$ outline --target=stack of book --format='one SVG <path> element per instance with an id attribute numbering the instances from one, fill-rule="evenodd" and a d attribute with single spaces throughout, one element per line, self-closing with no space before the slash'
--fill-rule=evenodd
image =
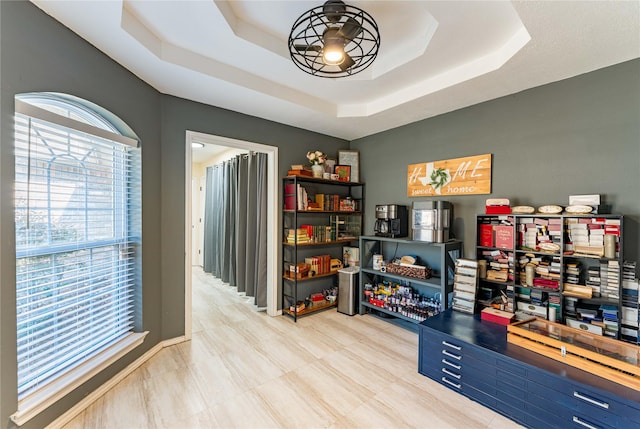
<path id="1" fill-rule="evenodd" d="M 601 287 L 600 266 L 590 266 L 588 269 L 588 275 L 587 279 L 585 283 L 586 285 L 591 287 L 593 292 L 592 295 L 594 297 L 601 297 Z"/>
<path id="2" fill-rule="evenodd" d="M 579 261 L 567 262 L 565 268 L 565 274 L 564 283 L 569 284 L 580 284 L 580 279 L 581 265 Z"/>
<path id="3" fill-rule="evenodd" d="M 530 296 L 530 300 L 531 304 L 537 305 L 540 306 L 546 305 L 547 303 L 548 294 L 542 290 L 533 288 L 531 291 Z"/>
<path id="4" fill-rule="evenodd" d="M 619 299 L 620 295 L 620 268 L 618 260 L 602 260 L 600 266 L 601 290 L 601 296 L 604 297 L 614 299 Z"/>
<path id="5" fill-rule="evenodd" d="M 483 258 L 487 261 L 487 267 L 486 278 L 491 281 L 506 282 L 510 279 L 513 279 L 513 252 L 506 252 L 502 250 L 484 250 L 482 253 Z"/>
<path id="6" fill-rule="evenodd" d="M 311 239 L 308 234 L 307 229 L 303 228 L 296 229 L 289 229 L 288 234 L 286 240 L 287 243 L 298 243 L 296 244 L 310 243 Z"/>
<path id="7" fill-rule="evenodd" d="M 518 263 L 520 268 L 519 271 L 519 279 L 521 284 L 531 286 L 554 289 L 558 289 L 562 275 L 561 272 L 561 264 L 559 256 L 539 256 L 531 253 L 527 253 L 519 258 Z M 534 265 L 536 275 L 533 281 L 533 286 L 526 283 L 526 265 Z"/>
<path id="8" fill-rule="evenodd" d="M 555 308 L 556 320 L 551 320 L 552 322 L 556 322 L 559 316 L 560 318 L 561 316 L 561 298 L 559 294 L 550 294 L 548 298 L 548 307 L 551 308 Z"/>
<path id="9" fill-rule="evenodd" d="M 518 248 L 524 250 L 530 250 L 535 251 L 546 250 L 544 244 L 555 244 L 554 248 L 560 245 L 562 241 L 562 235 L 561 218 L 555 218 L 547 219 L 545 218 L 522 218 L 518 226 Z"/>
<path id="10" fill-rule="evenodd" d="M 578 300 L 578 298 L 565 296 L 564 301 L 564 312 L 566 317 L 569 318 L 573 319 L 577 319 L 577 311 L 576 307 Z"/>
<path id="11" fill-rule="evenodd" d="M 639 302 L 639 295 L 638 291 L 639 287 L 638 280 L 635 275 L 636 269 L 636 261 L 624 261 L 623 266 L 623 283 L 622 296 L 621 339 L 638 344 L 639 326 L 639 314 L 638 310 Z"/>
<path id="12" fill-rule="evenodd" d="M 301 176 L 312 177 L 312 172 L 309 166 L 305 165 L 297 164 L 293 164 L 288 172 L 288 176 Z"/>
<path id="13" fill-rule="evenodd" d="M 601 305 L 600 307 L 604 324 L 604 335 L 610 337 L 617 338 L 618 334 L 618 307 L 613 305 Z"/>
<path id="14" fill-rule="evenodd" d="M 576 255 L 600 257 L 604 254 L 604 225 L 597 222 L 593 222 L 597 219 L 587 218 L 567 218 L 566 223 L 568 240 L 565 244 L 565 251 L 573 251 Z"/>
<path id="15" fill-rule="evenodd" d="M 551 242 L 559 245 L 562 243 L 563 233 L 563 227 L 561 218 L 550 218 L 547 227 L 548 232 Z"/>

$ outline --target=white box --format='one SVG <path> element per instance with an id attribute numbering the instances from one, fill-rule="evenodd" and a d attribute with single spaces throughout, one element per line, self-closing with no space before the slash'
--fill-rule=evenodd
<path id="1" fill-rule="evenodd" d="M 574 328 L 590 332 L 597 335 L 603 335 L 603 331 L 602 327 L 585 322 L 580 321 L 573 319 L 567 318 L 566 321 L 567 325 Z"/>
<path id="2" fill-rule="evenodd" d="M 540 306 L 527 303 L 523 302 L 517 302 L 517 309 L 524 312 L 543 318 L 547 319 L 547 306 Z"/>
<path id="3" fill-rule="evenodd" d="M 591 195 L 569 195 L 569 205 L 580 205 L 595 206 L 599 206 L 601 202 L 600 194 L 595 194 Z"/>

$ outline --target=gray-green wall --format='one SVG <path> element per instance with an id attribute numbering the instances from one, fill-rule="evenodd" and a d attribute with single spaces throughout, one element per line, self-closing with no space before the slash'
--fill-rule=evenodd
<path id="1" fill-rule="evenodd" d="M 205 105 L 167 96 L 163 98 L 162 167 L 163 175 L 162 179 L 163 197 L 162 205 L 163 223 L 162 238 L 165 244 L 162 249 L 162 262 L 163 298 L 176 304 L 163 310 L 162 331 L 167 339 L 184 334 L 184 265 L 176 267 L 175 261 L 184 261 L 184 247 L 176 245 L 185 241 L 184 215 L 185 201 L 184 189 L 185 165 L 185 131 L 189 130 L 216 135 L 278 147 L 279 168 L 278 177 L 284 177 L 291 164 L 304 163 L 307 151 L 319 148 L 336 157 L 338 149 L 348 149 L 348 142 L 308 131 Z"/>
<path id="2" fill-rule="evenodd" d="M 68 93 L 88 100 L 109 110 L 121 118 L 137 133 L 142 142 L 143 242 L 142 290 L 143 294 L 143 329 L 150 331 L 144 344 L 108 369 L 23 426 L 28 429 L 43 427 L 162 340 L 184 335 L 184 252 L 185 166 L 185 134 L 187 130 L 197 131 L 279 147 L 279 175 L 283 177 L 289 164 L 303 162 L 307 150 L 321 148 L 334 156 L 338 149 L 348 148 L 347 141 L 161 94 L 27 1 L 0 1 L 0 334 L 0 428 L 13 427 L 8 417 L 17 409 L 16 386 L 15 250 L 13 218 L 13 127 L 14 95 L 26 92 L 51 91 Z"/>
<path id="3" fill-rule="evenodd" d="M 492 195 L 439 197 L 454 204 L 454 233 L 465 242 L 465 256 L 474 258 L 475 214 L 484 212 L 484 200 L 490 197 L 504 197 L 519 205 L 568 204 L 568 196 L 575 194 L 601 194 L 614 212 L 625 215 L 624 251 L 627 259 L 638 260 L 640 209 L 640 60 L 634 60 L 562 81 L 557 82 L 370 136 L 351 142 L 351 148 L 360 150 L 362 178 L 367 187 L 365 232 L 372 233 L 373 221 L 371 214 L 376 204 L 393 203 L 411 205 L 413 201 L 423 201 L 429 198 L 407 198 L 407 165 L 412 164 L 489 153 L 493 154 Z"/>

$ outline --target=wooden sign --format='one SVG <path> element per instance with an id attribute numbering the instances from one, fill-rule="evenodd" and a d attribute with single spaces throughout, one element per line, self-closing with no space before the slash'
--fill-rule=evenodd
<path id="1" fill-rule="evenodd" d="M 409 165 L 407 179 L 407 195 L 411 197 L 455 195 L 491 194 L 491 176 L 492 154 L 474 156 Z"/>

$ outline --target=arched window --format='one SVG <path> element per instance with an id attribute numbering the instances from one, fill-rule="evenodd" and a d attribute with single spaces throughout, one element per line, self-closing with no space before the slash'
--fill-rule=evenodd
<path id="1" fill-rule="evenodd" d="M 16 96 L 15 131 L 15 203 L 18 394 L 20 401 L 54 381 L 61 387 L 59 380 L 116 345 L 134 336 L 136 315 L 136 290 L 141 283 L 139 277 L 141 208 L 140 175 L 140 152 L 135 134 L 118 119 L 91 103 L 68 95 L 52 93 L 32 93 Z"/>

